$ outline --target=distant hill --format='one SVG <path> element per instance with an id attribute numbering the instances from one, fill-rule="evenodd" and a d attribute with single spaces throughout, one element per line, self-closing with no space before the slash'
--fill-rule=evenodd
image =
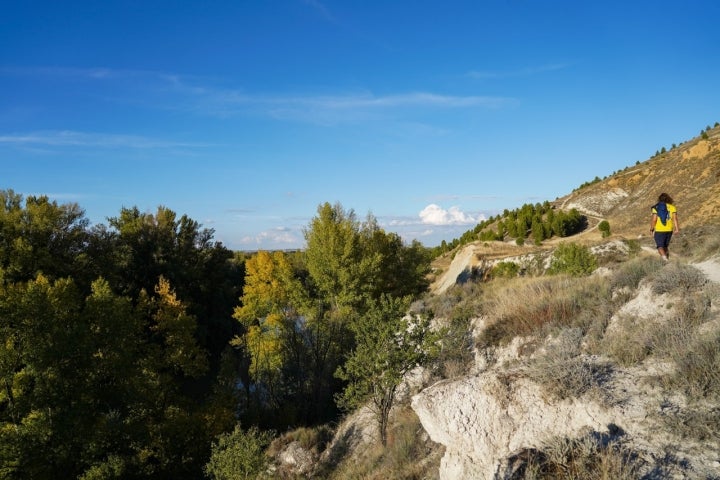
<path id="1" fill-rule="evenodd" d="M 478 240 L 463 244 L 433 260 L 433 292 L 441 291 L 464 275 L 485 262 L 493 262 L 506 258 L 551 251 L 558 242 L 569 241 L 591 245 L 601 242 L 602 238 L 597 226 L 603 220 L 608 221 L 613 239 L 638 240 L 651 249 L 654 245 L 648 231 L 651 206 L 655 204 L 660 193 L 666 192 L 675 200 L 681 227 L 687 234 L 673 240 L 673 250 L 678 252 L 687 247 L 689 242 L 705 242 L 719 231 L 720 221 L 720 124 L 699 136 L 609 176 L 589 182 L 574 191 L 551 202 L 556 211 L 576 209 L 588 218 L 587 228 L 580 233 L 564 238 L 552 237 L 536 247 L 529 238 L 523 246 L 517 246 L 513 237 L 502 241 L 486 241 Z M 497 222 L 488 222 L 485 229 L 497 230 Z M 462 237 L 469 238 L 471 231 Z"/>
<path id="2" fill-rule="evenodd" d="M 589 217 L 591 226 L 597 224 L 592 220 L 602 218 L 609 222 L 613 233 L 628 236 L 646 234 L 649 223 L 650 209 L 660 193 L 665 192 L 674 198 L 682 228 L 720 223 L 720 126 L 715 126 L 704 134 L 636 165 L 614 174 L 602 180 L 583 187 L 559 199 L 555 203 L 560 209 L 576 208 Z"/>

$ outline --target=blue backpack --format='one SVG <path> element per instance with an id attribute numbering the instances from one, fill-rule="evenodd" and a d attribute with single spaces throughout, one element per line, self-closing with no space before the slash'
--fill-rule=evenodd
<path id="1" fill-rule="evenodd" d="M 658 217 L 663 225 L 667 225 L 666 224 L 670 216 L 670 214 L 668 210 L 665 202 L 659 202 L 653 207 L 656 212 Z"/>

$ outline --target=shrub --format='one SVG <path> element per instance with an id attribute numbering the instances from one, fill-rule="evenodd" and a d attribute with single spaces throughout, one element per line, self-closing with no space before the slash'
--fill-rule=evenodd
<path id="1" fill-rule="evenodd" d="M 508 472 L 502 477 L 514 480 L 527 479 L 543 480 L 549 479 L 628 480 L 640 479 L 640 470 L 643 464 L 637 455 L 619 442 L 605 438 L 607 435 L 591 434 L 578 439 L 557 438 L 547 442 L 543 450 L 528 449 L 515 456 L 510 464 L 515 464 L 515 472 Z"/>
<path id="2" fill-rule="evenodd" d="M 677 366 L 677 370 L 670 380 L 671 384 L 679 387 L 687 393 L 691 398 L 708 397 L 720 398 L 720 332 L 714 332 L 691 340 L 684 350 L 674 359 Z"/>
<path id="3" fill-rule="evenodd" d="M 642 322 L 638 321 L 634 318 L 627 318 L 623 323 L 623 328 L 614 330 L 608 333 L 602 338 L 601 345 L 601 351 L 622 365 L 628 366 L 639 363 L 646 359 L 653 351 L 653 325 L 646 322 Z"/>
<path id="4" fill-rule="evenodd" d="M 609 237 L 611 233 L 610 230 L 610 225 L 608 221 L 607 220 L 603 220 L 598 224 L 598 228 L 601 233 L 603 238 Z"/>
<path id="5" fill-rule="evenodd" d="M 553 254 L 548 274 L 559 274 L 563 273 L 575 276 L 580 276 L 589 274 L 597 268 L 597 260 L 587 247 L 572 243 L 562 243 L 556 249 Z"/>
<path id="6" fill-rule="evenodd" d="M 547 346 L 544 353 L 535 358 L 528 364 L 527 375 L 544 388 L 548 393 L 560 399 L 579 397 L 594 387 L 598 387 L 603 383 L 610 373 L 609 364 L 590 361 L 588 357 L 581 355 L 582 330 L 578 328 L 569 328 L 561 331 L 559 335 Z"/>
<path id="7" fill-rule="evenodd" d="M 217 442 L 213 444 L 210 460 L 205 467 L 205 472 L 213 480 L 237 480 L 254 478 L 264 470 L 268 462 L 268 458 L 265 454 L 265 450 L 272 440 L 273 432 L 261 431 L 254 426 L 245 432 L 237 425 L 233 432 L 220 435 Z"/>
<path id="8" fill-rule="evenodd" d="M 502 261 L 494 266 L 491 272 L 491 277 L 505 278 L 509 278 L 516 277 L 520 270 L 520 268 L 517 263 L 510 261 Z"/>
<path id="9" fill-rule="evenodd" d="M 686 264 L 672 263 L 664 268 L 656 271 L 652 277 L 652 289 L 654 293 L 659 294 L 674 292 L 683 293 L 699 289 L 707 283 L 707 279 L 701 271 L 694 267 Z"/>
<path id="10" fill-rule="evenodd" d="M 625 288 L 636 289 L 639 285 L 641 280 L 661 269 L 666 264 L 656 257 L 644 257 L 630 260 L 622 264 L 613 274 L 611 278 L 611 288 L 616 291 Z"/>
<path id="11" fill-rule="evenodd" d="M 707 350 L 697 343 L 698 327 L 706 320 L 710 312 L 709 300 L 702 291 L 682 297 L 674 306 L 676 315 L 662 322 L 646 321 L 642 322 L 629 318 L 624 321 L 622 329 L 617 329 L 606 335 L 602 342 L 603 350 L 621 364 L 628 365 L 639 363 L 651 355 L 669 359 L 676 363 L 680 372 L 677 381 L 683 380 L 688 385 L 705 381 L 702 376 L 693 374 L 706 368 L 702 366 L 704 362 L 711 364 L 716 360 L 703 357 Z M 699 370 L 694 370 L 694 366 L 700 365 Z M 689 391 L 696 387 L 688 387 Z M 674 382 L 671 378 L 667 382 Z"/>

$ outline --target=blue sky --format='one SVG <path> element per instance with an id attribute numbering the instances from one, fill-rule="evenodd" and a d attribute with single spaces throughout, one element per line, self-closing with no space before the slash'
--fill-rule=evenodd
<path id="1" fill-rule="evenodd" d="M 564 196 L 582 183 L 645 160 L 661 148 L 690 139 L 720 119 L 720 27 L 720 1 L 561 1 L 557 0 L 397 1 L 355 0 L 71 1 L 3 1 L 0 25 L 0 187 L 28 196 L 44 194 L 61 203 L 77 201 L 93 224 L 104 223 L 127 206 L 153 213 L 160 204 L 215 230 L 215 239 L 234 249 L 298 248 L 304 246 L 303 231 L 323 202 L 339 203 L 362 219 L 371 212 L 385 229 L 432 246 L 461 235 L 481 220 L 507 209 Z"/>

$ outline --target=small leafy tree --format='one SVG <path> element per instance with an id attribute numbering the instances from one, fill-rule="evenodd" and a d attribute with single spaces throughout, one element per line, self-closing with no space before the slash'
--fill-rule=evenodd
<path id="1" fill-rule="evenodd" d="M 261 431 L 254 427 L 244 432 L 238 424 L 232 432 L 220 435 L 217 442 L 213 444 L 210 460 L 205 467 L 205 472 L 212 480 L 243 480 L 255 478 L 265 469 L 268 461 L 265 450 L 272 440 L 273 432 Z"/>
<path id="2" fill-rule="evenodd" d="M 610 230 L 610 225 L 608 221 L 607 220 L 603 220 L 598 224 L 598 228 L 601 233 L 603 238 L 609 237 L 611 233 Z"/>
<path id="3" fill-rule="evenodd" d="M 551 260 L 550 268 L 548 270 L 548 274 L 559 274 L 564 273 L 573 276 L 580 276 L 589 274 L 597 268 L 597 262 L 596 258 L 590 251 L 588 247 L 572 243 L 562 243 L 556 249 Z"/>
<path id="4" fill-rule="evenodd" d="M 336 376 L 348 382 L 344 392 L 336 398 L 341 406 L 348 409 L 355 408 L 369 401 L 377 420 L 381 443 L 386 446 L 389 415 L 395 401 L 396 390 L 405 374 L 417 366 L 422 365 L 437 354 L 437 345 L 440 335 L 431 331 L 429 318 L 417 317 L 410 319 L 405 315 L 409 302 L 408 298 L 397 298 L 383 296 L 377 301 L 371 301 L 369 311 L 351 326 L 357 338 L 357 346 L 345 363 L 336 371 Z"/>

